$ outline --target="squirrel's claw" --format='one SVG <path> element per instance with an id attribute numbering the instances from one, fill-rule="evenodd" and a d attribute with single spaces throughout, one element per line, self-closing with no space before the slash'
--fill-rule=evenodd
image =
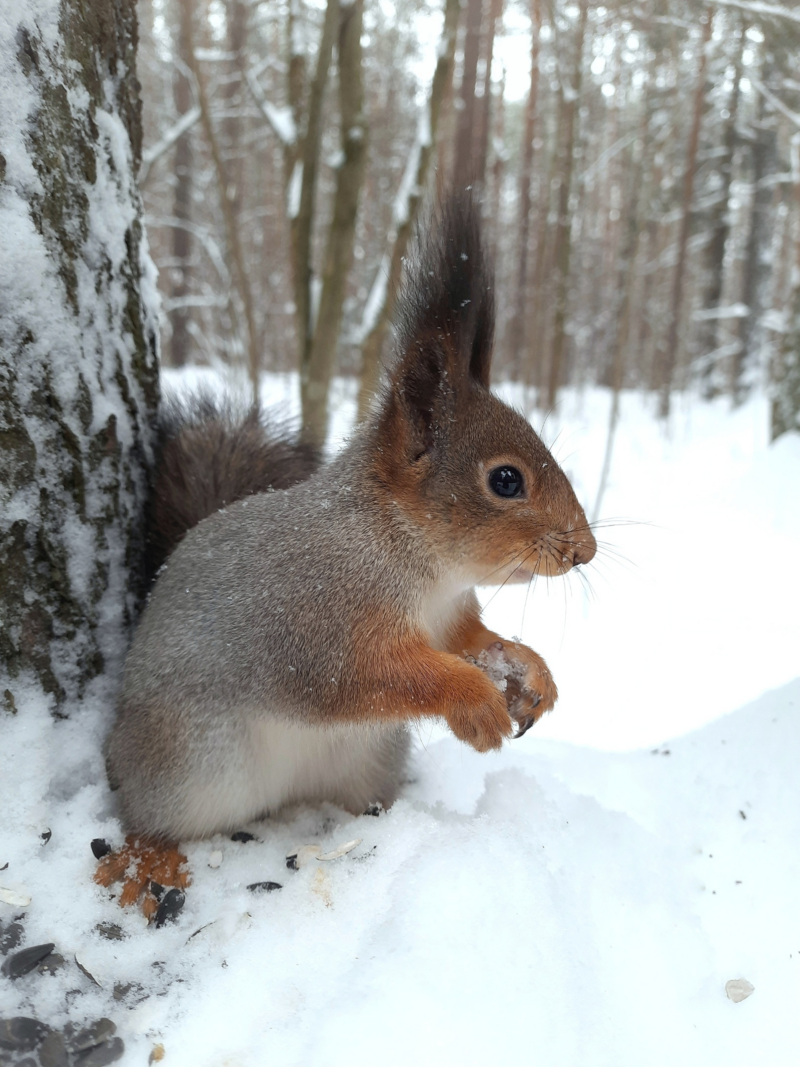
<path id="1" fill-rule="evenodd" d="M 149 920 L 158 910 L 159 899 L 153 887 L 169 886 L 184 890 L 190 883 L 187 858 L 176 846 L 129 834 L 123 847 L 110 853 L 101 860 L 94 875 L 94 882 L 105 887 L 124 879 L 123 887 L 117 902 L 123 907 L 134 904 L 144 895 L 141 909 Z"/>
<path id="2" fill-rule="evenodd" d="M 516 720 L 518 728 L 512 739 L 517 739 L 521 737 L 533 726 L 536 721 L 536 717 L 531 714 L 529 715 L 525 715 Z"/>

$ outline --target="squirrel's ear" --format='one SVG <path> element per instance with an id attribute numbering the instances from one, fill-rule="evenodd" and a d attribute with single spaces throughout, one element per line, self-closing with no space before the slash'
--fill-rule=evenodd
<path id="1" fill-rule="evenodd" d="M 468 395 L 471 383 L 489 387 L 494 328 L 493 274 L 483 250 L 480 229 L 480 208 L 469 190 L 451 196 L 419 232 L 416 251 L 409 255 L 407 280 L 398 302 L 397 316 L 399 355 L 389 375 L 393 396 L 418 423 L 427 450 L 431 447 L 438 427 L 454 415 L 455 410 Z"/>

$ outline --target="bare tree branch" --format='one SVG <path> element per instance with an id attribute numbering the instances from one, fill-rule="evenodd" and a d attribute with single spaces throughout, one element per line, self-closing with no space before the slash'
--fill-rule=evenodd
<path id="1" fill-rule="evenodd" d="M 718 6 L 730 7 L 742 10 L 752 15 L 766 15 L 785 19 L 800 24 L 800 12 L 794 11 L 776 4 L 764 3 L 759 0 L 714 0 Z"/>
<path id="2" fill-rule="evenodd" d="M 186 112 L 154 145 L 142 152 L 142 162 L 139 174 L 139 185 L 143 186 L 147 181 L 153 164 L 162 156 L 179 140 L 181 136 L 194 126 L 201 117 L 201 108 L 197 104 Z"/>

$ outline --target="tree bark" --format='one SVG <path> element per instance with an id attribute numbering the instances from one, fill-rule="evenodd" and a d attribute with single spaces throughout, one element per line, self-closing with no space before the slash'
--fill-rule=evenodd
<path id="1" fill-rule="evenodd" d="M 503 0 L 490 0 L 490 7 L 483 51 L 485 70 L 478 114 L 475 155 L 476 159 L 474 177 L 479 186 L 483 187 L 485 183 L 489 151 L 489 142 L 492 123 L 492 87 L 491 74 L 493 62 L 494 45 L 498 24 L 501 20 L 503 9 Z"/>
<path id="2" fill-rule="evenodd" d="M 190 290 L 190 260 L 192 245 L 191 234 L 187 226 L 173 226 L 172 231 L 172 253 L 174 261 L 171 290 L 172 306 L 169 312 L 171 335 L 169 350 L 172 367 L 181 367 L 187 362 L 191 341 L 188 329 L 190 309 L 185 302 Z M 192 165 L 191 133 L 187 130 L 175 141 L 174 182 L 173 216 L 183 222 L 191 221 Z M 189 43 L 191 39 L 191 27 L 186 24 L 192 16 L 191 7 L 187 0 L 178 0 L 178 25 L 177 53 L 183 67 L 189 67 Z M 173 89 L 176 112 L 180 120 L 192 107 L 191 85 L 185 72 L 176 65 L 173 74 Z"/>
<path id="3" fill-rule="evenodd" d="M 746 363 L 754 358 L 759 332 L 758 325 L 763 309 L 764 283 L 771 267 L 767 261 L 772 232 L 772 218 L 771 207 L 774 191 L 764 179 L 775 169 L 777 153 L 777 133 L 769 121 L 763 121 L 763 98 L 759 97 L 761 119 L 754 124 L 753 133 L 751 178 L 753 193 L 746 244 L 741 299 L 748 309 L 748 314 L 739 321 L 739 352 L 731 359 L 729 388 L 735 406 L 742 403 L 747 391 L 743 380 Z"/>
<path id="4" fill-rule="evenodd" d="M 307 122 L 303 145 L 296 167 L 301 169 L 299 175 L 300 188 L 296 208 L 292 201 L 294 197 L 293 187 L 297 179 L 293 174 L 289 190 L 291 229 L 292 258 L 299 357 L 301 378 L 306 374 L 313 328 L 312 287 L 312 237 L 319 159 L 323 130 L 322 123 L 324 99 L 333 48 L 336 37 L 340 13 L 339 0 L 328 0 L 326 9 L 314 76 L 310 87 Z"/>
<path id="5" fill-rule="evenodd" d="M 740 26 L 740 42 L 734 61 L 733 83 L 727 109 L 729 113 L 725 123 L 722 141 L 722 154 L 717 168 L 720 182 L 716 201 L 711 210 L 710 226 L 712 235 L 706 253 L 706 266 L 708 273 L 708 280 L 704 296 L 704 309 L 709 312 L 719 307 L 723 292 L 725 276 L 725 254 L 731 227 L 730 196 L 733 177 L 733 164 L 737 138 L 736 129 L 740 91 L 739 84 L 742 72 L 742 54 L 746 46 L 745 30 Z M 716 319 L 710 318 L 701 322 L 698 339 L 698 347 L 703 363 L 704 393 L 708 399 L 720 392 L 721 381 L 715 361 L 710 357 L 716 348 L 719 334 L 719 325 Z"/>
<path id="6" fill-rule="evenodd" d="M 341 140 L 343 160 L 338 169 L 332 221 L 329 230 L 323 270 L 320 303 L 307 360 L 302 368 L 301 389 L 303 436 L 306 441 L 321 447 L 326 439 L 328 419 L 328 396 L 346 291 L 346 284 L 352 261 L 358 204 L 364 177 L 367 149 L 367 126 L 364 108 L 361 41 L 363 21 L 363 0 L 354 0 L 341 11 L 338 54 Z"/>
<path id="7" fill-rule="evenodd" d="M 794 267 L 787 310 L 788 314 L 787 330 L 783 337 L 776 366 L 773 370 L 771 416 L 771 441 L 792 430 L 800 433 L 800 131 L 793 136 L 791 143 L 792 178 L 794 202 L 793 221 Z"/>
<path id="8" fill-rule="evenodd" d="M 453 173 L 453 184 L 457 187 L 465 187 L 475 180 L 476 175 L 477 153 L 476 132 L 478 128 L 476 109 L 476 98 L 477 70 L 480 52 L 483 0 L 466 0 L 466 18 L 463 69 L 457 101 L 457 119 Z"/>
<path id="9" fill-rule="evenodd" d="M 570 194 L 574 161 L 574 151 L 577 128 L 577 112 L 581 86 L 583 49 L 588 11 L 587 0 L 581 1 L 571 85 L 565 85 L 563 75 L 561 87 L 562 115 L 565 129 L 563 159 L 561 167 L 554 258 L 555 269 L 553 339 L 551 350 L 548 383 L 547 406 L 550 410 L 554 407 L 561 378 L 565 335 L 567 300 L 570 270 L 572 215 L 570 209 Z"/>
<path id="10" fill-rule="evenodd" d="M 525 345 L 525 306 L 528 290 L 527 281 L 530 234 L 531 192 L 534 152 L 534 138 L 538 92 L 540 38 L 542 18 L 542 0 L 531 0 L 530 8 L 531 26 L 531 54 L 530 83 L 525 112 L 522 160 L 519 190 L 519 236 L 518 259 L 515 297 L 512 314 L 510 343 L 511 375 L 513 379 L 519 377 Z"/>
<path id="11" fill-rule="evenodd" d="M 659 413 L 661 418 L 667 418 L 670 410 L 671 393 L 677 357 L 680 324 L 683 305 L 684 282 L 687 264 L 687 250 L 692 214 L 692 200 L 697 164 L 699 137 L 705 98 L 705 84 L 707 64 L 707 46 L 712 36 L 713 8 L 708 8 L 705 13 L 703 31 L 699 52 L 692 121 L 687 151 L 684 182 L 682 212 L 678 240 L 678 255 L 673 279 L 666 344 L 659 369 Z"/>
<path id="12" fill-rule="evenodd" d="M 151 425 L 158 399 L 156 287 L 141 224 L 141 205 L 135 179 L 141 156 L 141 117 L 136 65 L 137 25 L 135 0 L 41 0 L 34 15 L 20 5 L 16 19 L 6 18 L 0 27 L 0 82 L 5 86 L 0 137 L 7 158 L 0 159 L 0 231 L 4 236 L 0 330 L 0 595 L 4 613 L 0 633 L 0 706 L 13 713 L 32 683 L 52 696 L 52 707 L 61 714 L 102 671 L 112 675 L 120 664 L 143 588 L 143 516 L 151 454 Z"/>

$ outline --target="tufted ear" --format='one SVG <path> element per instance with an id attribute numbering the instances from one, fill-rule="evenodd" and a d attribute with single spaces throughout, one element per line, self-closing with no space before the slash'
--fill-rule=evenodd
<path id="1" fill-rule="evenodd" d="M 394 398 L 416 427 L 422 451 L 429 451 L 467 397 L 472 386 L 489 387 L 494 328 L 493 274 L 482 247 L 479 206 L 468 189 L 450 196 L 419 232 L 416 249 L 409 258 L 407 279 L 399 298 L 396 319 L 398 330 L 398 355 L 390 374 L 390 387 Z"/>

